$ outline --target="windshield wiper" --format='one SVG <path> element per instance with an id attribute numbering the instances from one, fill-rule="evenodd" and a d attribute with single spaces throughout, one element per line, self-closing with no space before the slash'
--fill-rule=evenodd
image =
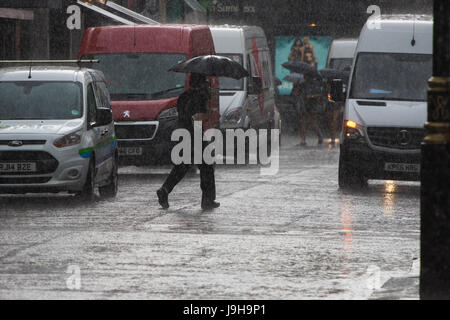
<path id="1" fill-rule="evenodd" d="M 150 94 L 142 93 L 111 93 L 110 95 L 112 99 L 112 100 L 121 99 L 140 99 L 144 100 L 152 98 Z"/>
<path id="2" fill-rule="evenodd" d="M 180 87 L 176 87 L 167 89 L 161 91 L 155 92 L 150 95 L 153 97 L 158 96 L 168 93 L 172 91 L 181 90 L 179 89 L 184 89 L 184 86 Z"/>

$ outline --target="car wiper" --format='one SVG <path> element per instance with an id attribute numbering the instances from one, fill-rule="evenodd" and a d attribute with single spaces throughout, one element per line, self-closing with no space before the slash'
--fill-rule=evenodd
<path id="1" fill-rule="evenodd" d="M 153 97 L 158 96 L 168 93 L 172 91 L 181 90 L 179 89 L 184 89 L 184 86 L 180 87 L 175 87 L 167 89 L 161 91 L 155 92 L 150 95 Z"/>
<path id="2" fill-rule="evenodd" d="M 143 100 L 152 98 L 150 94 L 142 93 L 111 93 L 110 95 L 112 99 L 112 100 L 121 99 L 143 99 Z"/>

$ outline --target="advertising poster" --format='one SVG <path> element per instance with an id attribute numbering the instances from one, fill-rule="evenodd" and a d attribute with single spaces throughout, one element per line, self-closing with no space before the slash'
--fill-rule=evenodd
<path id="1" fill-rule="evenodd" d="M 290 95 L 292 88 L 292 83 L 282 79 L 291 73 L 290 72 L 281 65 L 288 61 L 301 61 L 316 67 L 319 70 L 325 68 L 329 49 L 333 38 L 329 36 L 277 36 L 275 39 L 275 76 L 283 82 L 278 88 L 281 95 Z"/>

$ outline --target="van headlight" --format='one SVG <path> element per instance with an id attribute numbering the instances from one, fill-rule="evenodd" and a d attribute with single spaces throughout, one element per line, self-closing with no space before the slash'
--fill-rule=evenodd
<path id="1" fill-rule="evenodd" d="M 174 107 L 164 110 L 159 114 L 158 119 L 159 120 L 161 119 L 176 118 L 178 117 L 177 107 Z"/>
<path id="2" fill-rule="evenodd" d="M 53 145 L 59 148 L 61 148 L 76 145 L 81 143 L 82 134 L 82 130 L 80 130 L 66 135 L 58 139 L 53 142 Z"/>
<path id="3" fill-rule="evenodd" d="M 365 142 L 364 137 L 364 127 L 361 125 L 351 120 L 346 120 L 344 123 L 344 138 L 347 139 L 358 142 Z"/>

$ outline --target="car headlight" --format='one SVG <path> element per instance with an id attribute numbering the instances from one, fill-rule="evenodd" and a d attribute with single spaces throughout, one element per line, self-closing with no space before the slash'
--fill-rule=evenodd
<path id="1" fill-rule="evenodd" d="M 76 145 L 77 144 L 81 143 L 82 134 L 82 130 L 80 130 L 66 135 L 58 139 L 53 142 L 53 145 L 59 148 Z"/>
<path id="2" fill-rule="evenodd" d="M 351 120 L 346 120 L 344 123 L 344 138 L 347 139 L 360 142 L 364 142 L 364 127 L 361 125 Z"/>
<path id="3" fill-rule="evenodd" d="M 176 118 L 178 117 L 177 107 L 173 107 L 162 111 L 158 117 L 158 119 Z"/>

